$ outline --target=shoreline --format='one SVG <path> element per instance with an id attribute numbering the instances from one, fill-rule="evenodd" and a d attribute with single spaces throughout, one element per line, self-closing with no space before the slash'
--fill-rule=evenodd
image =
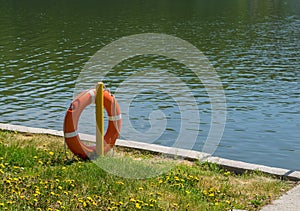
<path id="1" fill-rule="evenodd" d="M 188 150 L 184 149 L 176 148 L 144 143 L 135 141 L 125 140 L 118 139 L 116 143 L 117 146 L 136 149 L 149 151 L 157 153 L 161 153 L 174 156 L 181 157 L 181 158 L 194 161 L 197 160 L 204 162 L 206 161 L 217 164 L 218 166 L 226 168 L 237 173 L 241 173 L 247 171 L 256 171 L 258 170 L 264 173 L 270 174 L 283 179 L 287 179 L 293 181 L 300 181 L 300 171 L 295 171 L 281 168 L 273 167 L 233 160 L 212 156 L 209 154 L 192 150 Z M 38 134 L 45 134 L 63 137 L 63 131 L 54 130 L 50 129 L 38 128 L 16 125 L 6 124 L 0 123 L 0 129 L 4 130 Z M 82 141 L 95 142 L 95 136 L 86 134 L 79 134 Z"/>

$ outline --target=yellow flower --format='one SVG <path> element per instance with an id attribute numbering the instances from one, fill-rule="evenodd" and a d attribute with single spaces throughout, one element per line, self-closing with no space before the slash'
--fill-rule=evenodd
<path id="1" fill-rule="evenodd" d="M 230 200 L 226 200 L 227 205 L 228 204 L 231 204 Z"/>
<path id="2" fill-rule="evenodd" d="M 205 190 L 204 190 L 201 192 L 205 195 L 207 195 L 209 193 Z"/>
<path id="3" fill-rule="evenodd" d="M 185 190 L 186 194 L 190 194 L 191 192 L 186 190 L 186 192 Z"/>
<path id="4" fill-rule="evenodd" d="M 223 174 L 226 176 L 230 175 L 232 173 L 229 171 L 227 171 Z"/>
<path id="5" fill-rule="evenodd" d="M 131 199 L 128 201 L 132 202 L 136 202 L 137 201 L 133 198 L 129 198 Z"/>
<path id="6" fill-rule="evenodd" d="M 62 186 L 58 186 L 58 189 L 62 190 Z"/>
<path id="7" fill-rule="evenodd" d="M 135 206 L 137 209 L 141 209 L 141 207 L 139 203 L 136 203 Z"/>
<path id="8" fill-rule="evenodd" d="M 125 184 L 121 181 L 117 181 L 116 184 L 124 185 Z"/>
<path id="9" fill-rule="evenodd" d="M 139 190 L 142 191 L 144 189 L 141 187 L 139 187 Z"/>
<path id="10" fill-rule="evenodd" d="M 5 203 L 0 203 L 0 207 L 1 205 L 3 208 L 4 204 Z"/>
<path id="11" fill-rule="evenodd" d="M 65 170 L 67 168 L 64 166 L 63 165 L 62 170 Z"/>
<path id="12" fill-rule="evenodd" d="M 152 203 L 156 203 L 158 201 L 154 199 L 150 199 L 149 202 Z"/>
<path id="13" fill-rule="evenodd" d="M 49 155 L 53 156 L 55 154 L 53 153 L 55 152 L 51 151 L 50 150 Z"/>
<path id="14" fill-rule="evenodd" d="M 214 193 L 210 193 L 209 195 L 210 197 L 214 197 Z"/>
<path id="15" fill-rule="evenodd" d="M 58 200 L 57 203 L 57 204 L 62 205 L 62 202 Z"/>

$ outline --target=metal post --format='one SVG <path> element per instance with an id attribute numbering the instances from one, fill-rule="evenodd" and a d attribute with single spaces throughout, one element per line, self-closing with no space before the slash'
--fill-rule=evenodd
<path id="1" fill-rule="evenodd" d="M 97 155 L 102 156 L 104 155 L 104 105 L 103 92 L 104 86 L 103 82 L 98 82 L 96 88 L 96 99 L 95 97 L 96 111 L 96 149 Z"/>

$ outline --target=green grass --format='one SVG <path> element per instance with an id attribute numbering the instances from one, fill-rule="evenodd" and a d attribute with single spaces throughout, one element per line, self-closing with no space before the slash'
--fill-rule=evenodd
<path id="1" fill-rule="evenodd" d="M 238 209 L 257 210 L 289 189 L 295 184 L 291 182 L 277 179 L 258 172 L 237 175 L 225 169 L 220 168 L 214 164 L 167 159 L 160 155 L 150 153 L 146 151 L 142 151 L 117 147 L 114 156 L 99 158 L 96 162 L 84 161 L 75 158 L 67 159 L 63 149 L 63 138 L 45 135 L 36 135 L 4 131 L 0 131 L 0 175 L 2 179 L 0 183 L 0 210 L 139 210 L 229 210 L 233 208 Z M 137 178 L 150 177 L 146 179 L 134 179 L 126 178 L 137 171 L 141 172 L 132 176 Z M 69 151 L 67 157 L 72 157 Z M 153 163 L 156 168 L 151 168 Z"/>

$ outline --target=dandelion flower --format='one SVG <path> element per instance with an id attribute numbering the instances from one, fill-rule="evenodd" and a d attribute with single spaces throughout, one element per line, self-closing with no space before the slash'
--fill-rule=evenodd
<path id="1" fill-rule="evenodd" d="M 136 202 L 137 201 L 133 198 L 129 198 L 131 199 L 128 201 L 132 202 Z"/>
<path id="2" fill-rule="evenodd" d="M 124 185 L 125 184 L 121 181 L 117 181 L 116 184 Z"/>
<path id="3" fill-rule="evenodd" d="M 135 206 L 137 209 L 141 209 L 141 207 L 139 203 L 136 203 Z"/>

